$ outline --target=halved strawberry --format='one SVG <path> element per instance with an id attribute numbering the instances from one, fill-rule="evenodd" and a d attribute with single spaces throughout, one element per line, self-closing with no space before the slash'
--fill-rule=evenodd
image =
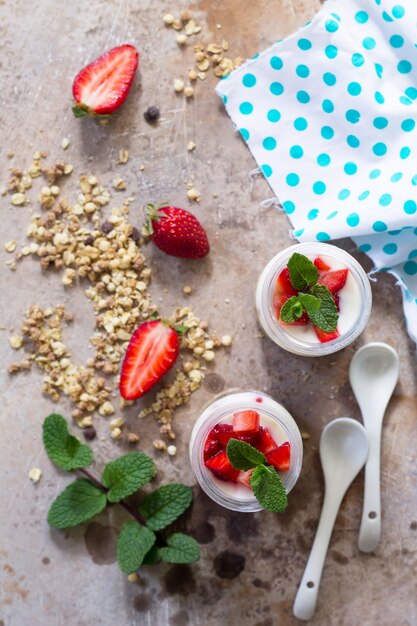
<path id="1" fill-rule="evenodd" d="M 254 470 L 254 468 L 253 468 L 246 471 L 240 471 L 237 481 L 239 483 L 251 489 L 250 480 L 252 474 Z"/>
<path id="2" fill-rule="evenodd" d="M 320 257 L 318 257 L 314 260 L 314 264 L 320 272 L 322 272 L 327 271 L 331 269 L 329 265 Z"/>
<path id="3" fill-rule="evenodd" d="M 134 400 L 142 396 L 166 374 L 176 361 L 179 351 L 179 339 L 176 331 L 159 320 L 142 323 L 131 337 L 122 366 L 119 389 L 123 398 L 127 400 Z"/>
<path id="4" fill-rule="evenodd" d="M 324 331 L 314 326 L 314 328 L 315 332 L 321 343 L 325 343 L 333 340 L 339 337 L 340 335 L 337 329 L 335 331 L 329 332 Z"/>
<path id="5" fill-rule="evenodd" d="M 330 271 L 320 277 L 318 282 L 322 285 L 326 286 L 333 295 L 335 294 L 343 288 L 346 282 L 348 274 L 348 268 L 343 268 L 345 269 Z"/>
<path id="6" fill-rule="evenodd" d="M 260 424 L 260 416 L 258 412 L 252 410 L 248 410 L 235 413 L 233 417 L 233 430 L 235 434 L 240 435 L 252 435 L 259 432 Z"/>
<path id="7" fill-rule="evenodd" d="M 207 438 L 204 445 L 204 453 L 203 453 L 205 461 L 212 457 L 216 454 L 221 450 L 221 448 L 220 444 L 217 439 L 211 437 L 211 432 L 210 434 Z"/>
<path id="8" fill-rule="evenodd" d="M 232 466 L 227 456 L 226 452 L 222 450 L 214 456 L 205 461 L 205 465 L 216 477 L 222 480 L 227 481 L 237 482 L 238 477 L 240 472 Z"/>
<path id="9" fill-rule="evenodd" d="M 75 102 L 73 108 L 73 112 L 76 117 L 81 117 L 85 115 L 108 115 L 118 109 L 125 100 L 132 84 L 138 64 L 138 52 L 134 46 L 126 44 L 111 49 L 81 70 L 75 78 L 73 84 L 73 95 Z"/>
<path id="10" fill-rule="evenodd" d="M 277 444 L 273 438 L 269 429 L 267 428 L 260 427 L 260 431 L 258 437 L 257 445 L 256 446 L 259 451 L 265 454 L 276 448 Z"/>
<path id="11" fill-rule="evenodd" d="M 289 296 L 297 295 L 297 290 L 293 286 L 290 279 L 290 275 L 288 267 L 285 267 L 280 273 L 277 278 L 275 286 L 279 293 Z"/>
<path id="12" fill-rule="evenodd" d="M 281 471 L 287 471 L 290 467 L 290 461 L 291 447 L 289 442 L 282 443 L 283 444 L 271 451 L 266 454 L 267 463 L 273 466 L 276 470 Z"/>

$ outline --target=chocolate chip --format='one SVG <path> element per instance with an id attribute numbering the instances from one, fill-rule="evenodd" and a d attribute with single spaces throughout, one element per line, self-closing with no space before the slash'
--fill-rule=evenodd
<path id="1" fill-rule="evenodd" d="M 113 229 L 113 226 L 110 222 L 106 221 L 101 225 L 101 228 L 102 232 L 106 234 L 110 233 Z"/>
<path id="2" fill-rule="evenodd" d="M 144 112 L 144 116 L 145 120 L 149 123 L 153 123 L 155 122 L 159 119 L 160 115 L 160 112 L 159 107 L 155 106 L 151 106 Z"/>
<path id="3" fill-rule="evenodd" d="M 83 433 L 86 440 L 93 440 L 96 436 L 96 431 L 94 427 L 95 426 L 89 426 L 83 430 Z"/>
<path id="4" fill-rule="evenodd" d="M 140 242 L 141 236 L 139 231 L 137 228 L 133 227 L 131 232 L 130 237 L 134 242 L 138 244 Z"/>
<path id="5" fill-rule="evenodd" d="M 90 236 L 88 236 L 84 242 L 85 245 L 87 246 L 91 246 L 93 245 L 95 240 L 94 237 Z"/>

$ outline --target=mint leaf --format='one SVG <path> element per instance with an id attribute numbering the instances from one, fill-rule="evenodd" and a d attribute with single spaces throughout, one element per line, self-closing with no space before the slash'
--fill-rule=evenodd
<path id="1" fill-rule="evenodd" d="M 75 469 L 89 466 L 93 461 L 93 453 L 91 449 L 69 433 L 67 422 L 62 415 L 53 413 L 46 417 L 43 423 L 43 441 L 45 449 L 50 460 L 61 469 L 68 472 Z"/>
<path id="2" fill-rule="evenodd" d="M 281 308 L 280 313 L 280 320 L 287 323 L 291 323 L 299 319 L 303 312 L 303 307 L 300 300 L 297 296 L 292 296 L 287 300 Z"/>
<path id="3" fill-rule="evenodd" d="M 163 560 L 169 563 L 183 564 L 188 563 L 193 563 L 199 560 L 200 556 L 200 552 L 198 544 L 193 537 L 180 533 L 175 533 L 167 538 L 167 547 L 158 548 L 158 553 Z"/>
<path id="4" fill-rule="evenodd" d="M 308 287 L 310 287 L 316 284 L 318 280 L 318 270 L 314 264 L 305 256 L 295 252 L 290 258 L 287 265 L 289 271 L 291 284 L 299 291 L 303 291 Z"/>
<path id="5" fill-rule="evenodd" d="M 273 512 L 282 512 L 286 509 L 288 501 L 286 491 L 279 476 L 276 471 L 272 466 L 258 465 L 254 470 L 251 476 L 250 482 L 254 495 L 261 505 L 266 509 Z"/>
<path id="6" fill-rule="evenodd" d="M 126 574 L 130 574 L 136 571 L 142 563 L 146 555 L 155 543 L 156 538 L 153 532 L 144 526 L 133 520 L 129 520 L 123 526 L 118 539 L 116 549 L 117 559 L 120 569 Z"/>
<path id="7" fill-rule="evenodd" d="M 302 305 L 306 311 L 314 313 L 320 309 L 321 305 L 321 300 L 313 295 L 304 293 L 298 293 L 298 297 Z"/>
<path id="8" fill-rule="evenodd" d="M 316 311 L 312 311 L 307 309 L 307 313 L 313 324 L 323 331 L 328 332 L 336 330 L 338 321 L 338 313 L 336 305 L 332 295 L 328 288 L 323 285 L 315 285 L 311 290 L 311 294 L 321 301 L 321 307 Z"/>
<path id="9" fill-rule="evenodd" d="M 154 545 L 146 554 L 144 558 L 143 557 L 142 565 L 153 565 L 157 563 L 161 560 L 158 547 Z"/>
<path id="10" fill-rule="evenodd" d="M 122 456 L 116 460 L 108 463 L 105 468 L 102 475 L 102 482 L 109 490 L 107 497 L 110 502 L 117 502 L 131 495 L 150 481 L 153 477 L 156 471 L 155 465 L 152 459 L 143 453 L 139 452 L 132 452 Z"/>
<path id="11" fill-rule="evenodd" d="M 226 448 L 226 453 L 233 467 L 237 469 L 246 471 L 256 466 L 261 463 L 266 463 L 266 459 L 264 455 L 248 443 L 235 439 L 230 439 Z"/>
<path id="12" fill-rule="evenodd" d="M 107 503 L 106 494 L 93 485 L 88 479 L 79 479 L 72 483 L 55 499 L 50 508 L 48 514 L 48 522 L 52 527 L 61 529 L 72 527 L 87 521 L 102 511 L 103 511 Z"/>
<path id="13" fill-rule="evenodd" d="M 192 489 L 184 485 L 174 483 L 162 486 L 149 495 L 145 497 L 140 507 L 140 512 L 147 520 L 147 525 L 151 530 L 156 531 L 163 529 L 174 521 L 190 506 L 192 499 Z"/>

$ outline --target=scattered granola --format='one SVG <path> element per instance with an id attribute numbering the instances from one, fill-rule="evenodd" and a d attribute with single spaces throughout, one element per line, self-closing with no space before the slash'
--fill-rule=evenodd
<path id="1" fill-rule="evenodd" d="M 70 143 L 70 140 L 66 137 L 62 139 L 61 143 L 61 147 L 64 151 L 65 150 L 69 147 Z"/>
<path id="2" fill-rule="evenodd" d="M 121 149 L 119 152 L 118 164 L 125 164 L 127 163 L 129 158 L 129 154 L 128 150 L 124 149 Z"/>
<path id="3" fill-rule="evenodd" d="M 9 253 L 13 253 L 15 251 L 17 243 L 15 240 L 10 240 L 12 241 L 7 242 L 4 246 L 5 251 Z"/>
<path id="4" fill-rule="evenodd" d="M 41 469 L 35 467 L 30 470 L 28 475 L 30 480 L 34 483 L 36 484 L 40 480 L 42 473 Z"/>

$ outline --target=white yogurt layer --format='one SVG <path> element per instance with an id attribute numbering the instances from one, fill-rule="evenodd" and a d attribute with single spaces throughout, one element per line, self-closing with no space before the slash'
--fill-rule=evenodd
<path id="1" fill-rule="evenodd" d="M 240 500 L 251 500 L 254 498 L 252 490 L 245 486 L 239 483 L 227 482 L 219 479 L 209 471 L 210 478 L 219 490 L 223 491 L 227 495 Z M 265 416 L 260 413 L 260 426 L 269 429 L 278 446 L 289 440 L 282 427 L 277 423 L 267 416 Z M 229 416 L 220 421 L 219 423 L 232 424 L 233 416 Z"/>
<path id="2" fill-rule="evenodd" d="M 346 334 L 355 324 L 359 316 L 361 309 L 361 296 L 358 284 L 349 270 L 345 286 L 338 292 L 340 312 L 339 310 L 338 330 L 341 335 Z M 312 323 L 306 325 L 280 325 L 286 332 L 298 340 L 308 343 L 321 343 L 316 334 Z M 324 255 L 320 255 L 324 262 L 330 266 L 331 270 L 338 270 L 348 267 L 336 259 Z M 310 259 L 313 260 L 317 257 L 314 257 Z"/>

